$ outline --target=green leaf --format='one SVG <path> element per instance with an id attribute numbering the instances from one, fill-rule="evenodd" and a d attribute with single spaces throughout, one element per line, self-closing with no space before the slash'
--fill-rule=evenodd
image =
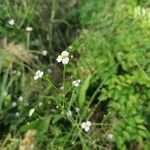
<path id="1" fill-rule="evenodd" d="M 122 133 L 125 138 L 125 139 L 130 140 L 130 136 L 128 132 L 127 131 L 123 131 Z"/>
<path id="2" fill-rule="evenodd" d="M 86 93 L 90 83 L 90 78 L 91 80 L 92 75 L 89 75 L 85 80 L 81 86 L 79 93 L 78 102 L 80 108 L 82 108 L 84 106 L 86 99 Z"/>
<path id="3" fill-rule="evenodd" d="M 149 137 L 148 136 L 145 131 L 141 130 L 138 130 L 138 134 L 142 137 L 145 138 Z"/>
<path id="4" fill-rule="evenodd" d="M 133 119 L 135 119 L 135 122 L 140 124 L 144 122 L 144 120 L 139 116 L 137 116 Z"/>
<path id="5" fill-rule="evenodd" d="M 39 137 L 43 135 L 43 134 L 47 132 L 49 125 L 50 120 L 50 116 L 45 116 L 45 117 L 35 120 L 25 125 L 20 128 L 20 132 L 24 132 L 22 133 L 29 131 L 27 130 L 35 129 L 37 132 L 37 136 Z"/>

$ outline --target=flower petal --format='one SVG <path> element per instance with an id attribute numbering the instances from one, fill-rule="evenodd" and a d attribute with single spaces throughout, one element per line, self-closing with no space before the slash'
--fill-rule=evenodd
<path id="1" fill-rule="evenodd" d="M 86 125 L 90 127 L 91 125 L 91 121 L 86 121 Z"/>
<path id="2" fill-rule="evenodd" d="M 68 64 L 69 60 L 69 59 L 70 58 L 66 57 L 62 59 L 62 63 L 65 65 Z"/>
<path id="3" fill-rule="evenodd" d="M 66 51 L 64 51 L 60 54 L 64 57 L 68 57 L 69 55 L 70 54 Z"/>
<path id="4" fill-rule="evenodd" d="M 35 74 L 36 75 L 38 76 L 40 74 L 41 70 L 37 70 Z"/>
<path id="5" fill-rule="evenodd" d="M 34 76 L 34 80 L 36 80 L 40 77 L 37 75 L 36 75 Z"/>
<path id="6" fill-rule="evenodd" d="M 62 57 L 63 56 L 59 55 L 56 60 L 57 62 L 61 62 L 62 61 Z"/>
<path id="7" fill-rule="evenodd" d="M 8 24 L 13 26 L 15 23 L 14 19 L 12 19 L 8 21 Z"/>
<path id="8" fill-rule="evenodd" d="M 43 75 L 44 74 L 42 70 L 39 75 L 39 77 L 40 79 Z"/>
<path id="9" fill-rule="evenodd" d="M 83 130 L 85 128 L 86 124 L 85 122 L 82 122 L 81 127 Z"/>
<path id="10" fill-rule="evenodd" d="M 83 129 L 87 132 L 88 132 L 90 128 L 91 127 L 87 126 Z"/>
<path id="11" fill-rule="evenodd" d="M 35 110 L 33 107 L 29 112 L 29 117 L 31 117 Z"/>

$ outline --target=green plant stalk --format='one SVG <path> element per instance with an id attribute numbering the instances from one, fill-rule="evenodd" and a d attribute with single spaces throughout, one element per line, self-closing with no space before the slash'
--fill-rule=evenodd
<path id="1" fill-rule="evenodd" d="M 65 97 L 65 66 L 64 64 L 63 73 L 63 96 L 62 94 L 63 98 L 61 99 L 63 100 L 62 104 L 63 102 L 63 107 L 64 109 Z"/>
<path id="2" fill-rule="evenodd" d="M 27 32 L 26 39 L 26 47 L 28 51 L 30 47 L 30 32 Z"/>

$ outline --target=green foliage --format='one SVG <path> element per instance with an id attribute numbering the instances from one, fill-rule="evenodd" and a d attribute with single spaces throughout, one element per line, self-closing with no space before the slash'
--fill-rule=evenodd
<path id="1" fill-rule="evenodd" d="M 149 66 L 150 62 L 149 57 L 150 53 L 149 48 L 149 43 L 150 41 L 148 37 L 150 36 L 148 31 L 150 26 L 148 25 L 149 19 L 144 23 L 139 20 L 134 21 L 134 12 L 129 9 L 135 8 L 135 5 L 126 5 L 122 2 L 116 4 L 113 0 L 108 2 L 107 6 L 98 4 L 103 2 L 94 2 L 96 7 L 89 7 L 92 2 L 90 1 L 85 4 L 81 10 L 83 11 L 81 15 L 81 23 L 87 25 L 92 24 L 92 26 L 88 26 L 88 30 L 83 31 L 79 39 L 78 37 L 72 45 L 73 51 L 77 49 L 79 54 L 80 54 L 80 58 L 77 63 L 76 67 L 80 69 L 82 76 L 82 68 L 92 71 L 96 72 L 95 82 L 100 79 L 103 84 L 99 94 L 99 101 L 109 101 L 108 108 L 108 114 L 110 118 L 113 130 L 114 140 L 116 142 L 118 149 L 126 149 L 126 142 L 136 141 L 140 143 L 146 139 L 149 140 L 150 134 L 146 126 L 146 120 L 147 116 L 145 111 L 149 102 L 150 82 L 150 75 Z M 114 65 L 118 65 L 112 75 L 105 81 L 106 76 L 108 76 L 109 71 Z M 89 16 L 89 11 L 91 15 L 95 13 L 100 18 Z M 107 9 L 107 13 L 105 12 Z"/>
<path id="2" fill-rule="evenodd" d="M 90 74 L 85 80 L 82 85 L 79 92 L 79 96 L 78 101 L 80 109 L 81 108 L 83 108 L 86 101 L 86 97 L 87 93 L 86 95 L 87 89 L 88 89 L 90 84 L 90 80 L 92 76 Z"/>
<path id="3" fill-rule="evenodd" d="M 1 46 L 0 51 L 0 127 L 4 129 L 0 134 L 0 149 L 17 149 L 24 136 L 28 131 L 34 129 L 36 130 L 35 149 L 41 149 L 45 150 L 54 149 L 116 149 L 120 150 L 133 149 L 142 149 L 149 150 L 150 132 L 149 133 L 150 123 L 150 47 L 150 31 L 150 15 L 149 2 L 144 0 L 121 0 L 117 1 L 113 0 L 72 0 L 68 1 L 62 0 L 27 0 L 17 1 L 6 0 L 0 3 L 0 42 Z M 69 53 L 69 63 L 64 67 L 56 63 L 56 58 L 61 51 L 66 49 Z M 34 74 L 36 70 L 40 70 L 44 71 L 44 77 L 34 81 Z M 91 121 L 92 125 L 87 133 L 82 126 L 86 121 Z M 72 81 L 80 78 L 81 82 L 78 87 L 73 86 Z M 28 26 L 34 27 L 32 32 L 26 32 L 25 29 Z M 7 22 L 11 19 L 16 20 L 13 27 Z M 32 107 L 36 110 L 30 117 L 29 113 Z M 48 55 L 42 55 L 42 50 L 48 50 Z M 23 100 L 19 100 L 19 96 L 23 96 Z"/>
<path id="4" fill-rule="evenodd" d="M 50 120 L 50 116 L 46 116 L 44 117 L 31 122 L 29 122 L 25 125 L 20 128 L 20 132 L 23 132 L 24 133 L 28 131 L 29 130 L 35 129 L 37 133 L 36 136 L 40 139 L 43 135 L 44 134 L 48 131 Z"/>

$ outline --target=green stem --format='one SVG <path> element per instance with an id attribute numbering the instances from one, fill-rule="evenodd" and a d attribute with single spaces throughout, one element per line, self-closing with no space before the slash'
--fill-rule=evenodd
<path id="1" fill-rule="evenodd" d="M 30 32 L 27 32 L 26 41 L 26 47 L 28 51 L 30 47 Z"/>
<path id="2" fill-rule="evenodd" d="M 63 73 L 63 107 L 64 109 L 65 96 L 65 66 L 64 64 Z"/>

